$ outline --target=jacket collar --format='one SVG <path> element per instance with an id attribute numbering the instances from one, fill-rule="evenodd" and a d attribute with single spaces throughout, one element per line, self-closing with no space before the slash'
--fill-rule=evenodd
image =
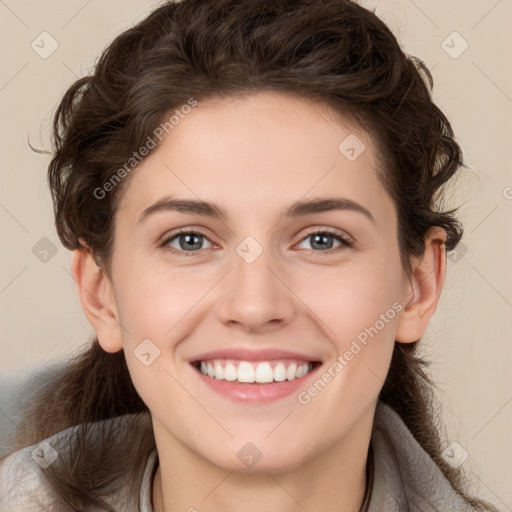
<path id="1" fill-rule="evenodd" d="M 399 415 L 386 404 L 379 402 L 376 408 L 371 439 L 371 447 L 374 461 L 373 480 L 368 512 L 389 512 L 418 511 L 425 512 L 458 511 L 462 512 L 472 510 L 453 488 L 438 466 L 416 440 Z"/>
<path id="2" fill-rule="evenodd" d="M 472 510 L 466 503 L 453 489 L 441 470 L 413 436 L 399 415 L 389 405 L 379 402 L 375 412 L 370 447 L 373 459 L 373 473 L 370 486 L 371 492 L 367 508 L 363 507 L 363 512 L 447 512 L 468 512 Z M 155 449 L 149 456 L 142 482 L 140 508 L 141 512 L 151 512 L 151 477 L 159 460 Z"/>

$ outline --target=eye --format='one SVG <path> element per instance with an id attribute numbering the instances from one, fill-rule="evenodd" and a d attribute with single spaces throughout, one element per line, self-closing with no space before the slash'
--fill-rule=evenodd
<path id="1" fill-rule="evenodd" d="M 351 247 L 352 243 L 348 238 L 340 233 L 326 229 L 316 230 L 308 232 L 306 238 L 305 236 L 299 244 L 305 241 L 310 241 L 309 246 L 304 249 L 320 252 L 326 252 L 333 248 L 333 240 L 339 242 L 338 247 L 342 246 Z"/>
<path id="2" fill-rule="evenodd" d="M 188 256 L 205 248 L 203 241 L 208 240 L 206 236 L 201 233 L 193 231 L 181 231 L 168 238 L 162 243 L 162 247 L 164 247 L 174 254 L 184 254 Z M 212 244 L 208 241 L 211 248 Z M 177 246 L 171 244 L 177 244 Z"/>
<path id="3" fill-rule="evenodd" d="M 213 245 L 204 234 L 194 231 L 181 231 L 164 240 L 161 246 L 172 253 L 177 255 L 194 256 L 202 249 L 214 247 Z M 339 245 L 333 248 L 335 249 L 341 246 L 351 247 L 353 244 L 349 238 L 342 234 L 325 228 L 321 230 L 313 230 L 308 232 L 298 245 L 306 241 L 310 241 L 309 246 L 304 249 L 308 250 L 312 250 L 316 252 L 329 252 L 333 247 L 335 240 Z M 205 241 L 210 245 L 207 247 L 203 246 Z"/>

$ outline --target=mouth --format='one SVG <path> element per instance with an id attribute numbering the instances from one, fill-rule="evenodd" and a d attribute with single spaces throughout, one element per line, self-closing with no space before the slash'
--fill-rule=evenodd
<path id="1" fill-rule="evenodd" d="M 230 382 L 236 384 L 272 384 L 300 380 L 322 364 L 321 362 L 313 360 L 309 361 L 295 358 L 286 358 L 263 361 L 227 359 L 215 358 L 217 359 L 204 359 L 193 361 L 191 364 L 196 370 L 206 377 L 212 379 Z"/>
<path id="2" fill-rule="evenodd" d="M 212 390 L 216 395 L 237 403 L 260 404 L 290 397 L 300 392 L 318 372 L 323 362 L 311 354 L 307 354 L 270 347 L 257 349 L 245 347 L 230 347 L 199 354 L 189 361 L 194 373 L 198 378 L 206 393 Z"/>

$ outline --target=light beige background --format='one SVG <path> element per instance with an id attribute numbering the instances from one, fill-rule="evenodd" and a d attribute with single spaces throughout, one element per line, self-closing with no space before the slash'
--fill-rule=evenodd
<path id="1" fill-rule="evenodd" d="M 431 373 L 438 385 L 450 441 L 456 441 L 470 454 L 461 467 L 470 476 L 481 496 L 494 502 L 500 509 L 512 511 L 512 382 L 510 368 L 512 361 L 512 231 L 512 168 L 511 164 L 512 106 L 512 0 L 375 0 L 363 2 L 367 6 L 377 6 L 377 12 L 398 37 L 406 51 L 422 58 L 435 76 L 434 98 L 451 121 L 471 170 L 464 171 L 452 193 L 454 204 L 462 204 L 460 214 L 465 226 L 464 246 L 449 260 L 448 275 L 440 304 L 423 342 L 423 351 L 432 360 Z M 49 148 L 49 122 L 63 92 L 75 79 L 88 73 L 101 52 L 113 37 L 141 18 L 158 3 L 151 0 L 71 0 L 64 1 L 0 0 L 0 137 L 1 151 L 0 224 L 3 230 L 0 273 L 1 339 L 0 371 L 5 375 L 14 375 L 58 358 L 87 342 L 93 333 L 81 309 L 70 273 L 70 253 L 61 247 L 54 228 L 51 200 L 45 180 L 49 157 L 38 155 L 28 148 L 27 139 L 36 147 Z M 41 42 L 41 32 L 48 32 L 59 47 L 45 60 L 30 46 Z M 58 251 L 43 263 L 31 250 L 45 236 L 52 241 Z M 468 42 L 468 48 L 454 59 Z"/>

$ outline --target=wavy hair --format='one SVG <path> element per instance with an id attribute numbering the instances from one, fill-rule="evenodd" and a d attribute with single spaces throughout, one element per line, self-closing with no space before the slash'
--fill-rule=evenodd
<path id="1" fill-rule="evenodd" d="M 447 233 L 446 250 L 454 250 L 463 235 L 454 211 L 443 208 L 444 187 L 464 163 L 449 121 L 432 100 L 433 77 L 421 61 L 405 53 L 388 27 L 371 11 L 350 0 L 186 0 L 165 2 L 136 25 L 120 34 L 103 52 L 91 75 L 79 79 L 67 89 L 56 111 L 53 124 L 54 153 L 48 171 L 58 235 L 66 249 L 90 247 L 98 263 L 109 273 L 117 204 L 130 175 L 100 199 L 95 192 L 115 175 L 169 113 L 193 98 L 199 101 L 214 97 L 242 96 L 262 91 L 273 91 L 319 102 L 365 129 L 375 140 L 382 169 L 379 177 L 397 208 L 398 240 L 403 268 L 410 273 L 409 256 L 423 253 L 426 233 L 433 226 L 441 226 Z M 114 510 L 101 496 L 121 479 L 136 482 L 145 457 L 155 445 L 148 410 L 132 384 L 123 352 L 106 354 L 95 339 L 58 374 L 27 409 L 15 450 L 35 443 L 70 426 L 79 425 L 73 459 L 60 458 L 43 472 L 62 501 L 75 511 L 92 506 Z M 390 368 L 378 399 L 392 407 L 457 491 L 474 510 L 495 510 L 490 504 L 465 494 L 463 474 L 449 466 L 442 457 L 441 422 L 434 406 L 434 385 L 425 370 L 429 363 L 417 355 L 418 341 L 407 344 L 395 343 Z M 97 440 L 88 442 L 87 424 L 128 414 L 142 421 L 139 428 L 129 430 L 121 440 L 115 429 L 101 428 Z M 126 451 L 126 440 L 135 449 Z M 126 468 L 137 468 L 127 476 Z"/>

